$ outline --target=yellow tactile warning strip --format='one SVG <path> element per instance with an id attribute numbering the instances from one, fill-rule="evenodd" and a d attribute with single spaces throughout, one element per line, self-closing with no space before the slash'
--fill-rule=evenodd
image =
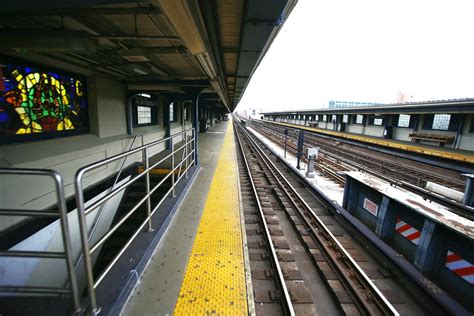
<path id="1" fill-rule="evenodd" d="M 319 128 L 309 127 L 298 125 L 279 122 L 269 122 L 271 123 L 285 126 L 294 127 L 310 131 L 341 137 L 343 138 L 356 140 L 379 145 L 423 154 L 433 156 L 459 161 L 474 163 L 474 156 L 459 154 L 447 151 L 438 150 L 420 146 L 406 144 L 394 142 L 389 141 L 374 137 L 366 136 L 361 136 L 334 131 L 331 131 Z"/>
<path id="2" fill-rule="evenodd" d="M 228 124 L 228 128 L 226 134 L 198 230 L 187 266 L 177 303 L 174 311 L 174 315 L 244 315 L 248 314 L 245 273 L 239 200 L 238 179 L 234 136 L 232 124 Z"/>

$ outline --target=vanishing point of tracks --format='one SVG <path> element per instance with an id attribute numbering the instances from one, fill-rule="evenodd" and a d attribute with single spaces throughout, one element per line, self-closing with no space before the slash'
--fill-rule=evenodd
<path id="1" fill-rule="evenodd" d="M 271 155 L 260 148 L 247 132 L 235 122 L 236 134 L 240 148 L 239 167 L 242 196 L 255 306 L 257 315 L 330 314 L 368 315 L 427 314 L 426 307 L 431 305 L 418 296 L 415 300 L 399 279 L 388 269 L 374 258 L 368 249 L 354 238 L 344 225 L 335 218 L 335 214 L 293 178 L 289 175 L 289 171 L 282 169 Z"/>

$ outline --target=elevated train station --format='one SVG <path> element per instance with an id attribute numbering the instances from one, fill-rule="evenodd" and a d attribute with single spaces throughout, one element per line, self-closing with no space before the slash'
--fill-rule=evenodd
<path id="1" fill-rule="evenodd" d="M 474 223 L 473 141 L 472 137 L 474 105 L 471 99 L 357 108 L 263 113 L 261 119 L 249 119 L 233 113 L 256 69 L 294 7 L 297 1 L 227 1 L 163 0 L 139 2 L 106 0 L 88 1 L 8 3 L 0 8 L 0 217 L 0 315 L 344 315 L 417 315 L 440 314 L 471 315 L 474 311 Z"/>

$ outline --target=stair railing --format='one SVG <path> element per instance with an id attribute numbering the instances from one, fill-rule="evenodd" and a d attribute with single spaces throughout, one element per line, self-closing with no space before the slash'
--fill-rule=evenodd
<path id="1" fill-rule="evenodd" d="M 58 211 L 54 212 L 30 210 L 12 209 L 0 209 L 0 216 L 24 216 L 47 217 L 59 217 L 59 220 L 64 251 L 62 252 L 23 250 L 10 250 L 0 251 L 0 257 L 15 257 L 36 258 L 59 259 L 64 259 L 67 267 L 69 286 L 65 287 L 37 286 L 4 285 L 0 286 L 0 292 L 16 293 L 54 294 L 59 295 L 70 294 L 72 299 L 73 309 L 75 314 L 81 314 L 81 309 L 76 274 L 74 269 L 72 256 L 70 235 L 65 198 L 64 188 L 62 176 L 58 172 L 48 169 L 38 169 L 0 168 L 0 174 L 6 175 L 27 176 L 41 176 L 51 178 L 54 182 Z"/>
<path id="2" fill-rule="evenodd" d="M 88 234 L 88 242 L 90 242 L 101 220 L 103 212 L 107 206 L 109 199 L 102 204 L 94 221 Z M 126 162 L 128 157 L 129 156 L 125 156 L 123 160 L 113 184 L 108 190 L 107 194 L 109 194 L 115 187 L 119 180 Z M 132 149 L 134 145 L 137 138 L 141 137 L 142 146 L 144 145 L 143 134 L 138 134 L 140 135 L 135 135 L 129 147 L 128 151 Z M 81 253 L 75 264 L 75 271 L 77 271 L 84 257 L 83 253 Z"/>
<path id="3" fill-rule="evenodd" d="M 147 231 L 153 231 L 152 221 L 152 217 L 168 196 L 174 192 L 175 187 L 183 177 L 184 173 L 175 179 L 175 172 L 186 162 L 187 166 L 185 172 L 187 174 L 188 169 L 193 166 L 195 159 L 195 151 L 194 142 L 196 133 L 194 127 L 170 136 L 127 151 L 80 168 L 76 173 L 74 182 L 76 194 L 76 198 L 79 220 L 79 227 L 81 238 L 89 305 L 88 312 L 92 314 L 97 314 L 100 310 L 97 304 L 95 290 L 104 279 L 125 251 L 147 224 L 148 226 Z M 136 154 L 141 152 L 144 164 L 144 171 L 136 176 L 121 184 L 111 190 L 101 198 L 86 207 L 85 202 L 82 182 L 85 175 L 91 171 L 128 156 Z M 110 228 L 108 232 L 92 245 L 89 242 L 86 217 L 103 204 L 137 181 L 145 176 L 146 193 L 121 219 Z M 94 280 L 92 262 L 91 258 L 93 253 L 97 251 L 128 218 L 144 204 L 146 205 L 146 218 L 136 230 L 96 280 Z M 148 150 L 155 146 L 161 146 L 166 142 L 183 134 L 187 135 L 191 132 L 193 136 L 183 145 L 176 148 L 173 145 L 170 153 L 166 155 L 158 161 L 150 165 L 148 154 Z M 172 169 L 152 189 L 150 186 L 150 171 L 171 157 L 172 163 Z M 172 180 L 172 185 L 159 201 L 152 208 L 151 201 L 151 195 L 168 179 Z M 186 157 L 177 164 L 174 163 L 174 155 L 180 150 L 191 144 L 193 144 L 191 152 L 187 153 Z M 187 160 L 192 157 L 191 163 L 187 164 Z"/>

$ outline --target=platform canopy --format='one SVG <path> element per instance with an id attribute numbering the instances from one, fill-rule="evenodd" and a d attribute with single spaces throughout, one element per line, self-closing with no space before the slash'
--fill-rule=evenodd
<path id="1" fill-rule="evenodd" d="M 231 112 L 239 101 L 251 77 L 297 0 L 163 0 L 141 1 L 111 0 L 73 0 L 65 1 L 43 0 L 27 0 L 17 1 L 7 0 L 0 8 L 0 53 L 7 55 L 60 64 L 72 65 L 89 71 L 125 81 L 129 90 L 150 91 L 193 92 L 203 90 L 201 102 L 210 106 L 224 106 Z"/>

